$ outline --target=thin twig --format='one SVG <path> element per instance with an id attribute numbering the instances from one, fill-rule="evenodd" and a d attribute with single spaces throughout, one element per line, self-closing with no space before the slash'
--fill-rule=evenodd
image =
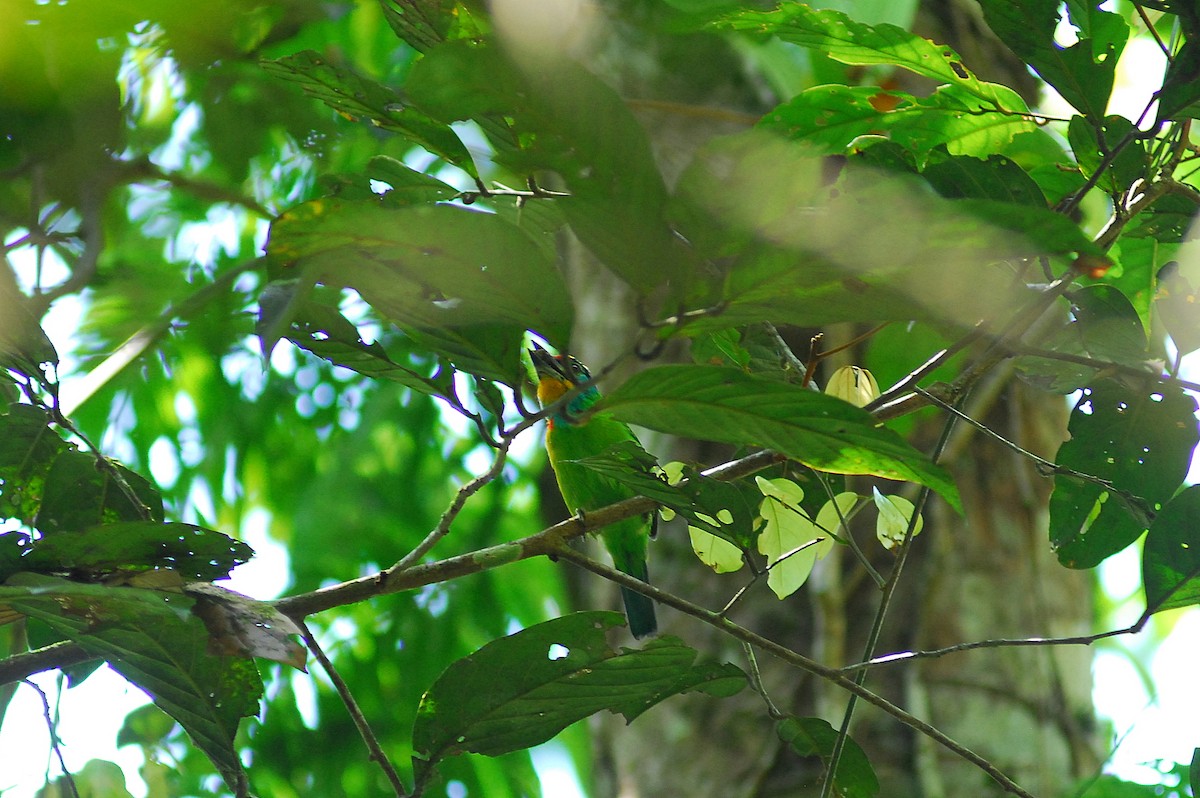
<path id="1" fill-rule="evenodd" d="M 448 534 L 454 521 L 463 509 L 468 499 L 500 475 L 506 462 L 508 451 L 514 438 L 506 436 L 500 443 L 491 466 L 487 471 L 471 479 L 458 490 L 436 525 L 418 545 L 396 563 L 381 573 L 380 578 L 384 579 L 404 571 L 417 562 L 443 538 Z"/>
<path id="2" fill-rule="evenodd" d="M 38 685 L 31 681 L 24 680 L 25 684 L 37 692 L 41 699 L 43 706 L 43 712 L 49 735 L 52 748 L 59 762 L 62 775 L 72 796 L 79 798 L 79 793 L 73 777 L 66 765 L 61 748 L 61 742 L 57 734 L 56 725 L 51 714 L 51 710 L 47 695 Z"/>
<path id="3" fill-rule="evenodd" d="M 844 667 L 840 669 L 843 673 L 865 670 L 876 666 L 901 662 L 938 658 L 951 654 L 974 650 L 991 648 L 1072 645 L 1088 645 L 1107 638 L 1140 632 L 1145 623 L 1145 615 L 1138 622 L 1126 628 L 1081 636 L 1049 638 L 1036 637 L 1011 639 L 993 639 L 956 644 L 948 647 L 930 650 L 899 652 L 885 655 Z"/>
<path id="4" fill-rule="evenodd" d="M 827 680 L 887 713 L 905 725 L 929 737 L 958 756 L 976 766 L 994 780 L 1006 791 L 1021 798 L 1034 798 L 1031 794 L 1013 781 L 990 761 L 954 740 L 938 729 L 863 687 L 844 675 L 837 669 L 826 666 L 797 652 L 747 629 L 716 613 L 607 566 L 562 543 L 555 555 L 620 585 L 634 590 L 701 621 L 738 640 L 766 652 L 788 664 Z"/>
<path id="5" fill-rule="evenodd" d="M 926 396 L 930 401 L 982 433 L 1035 463 L 1038 472 L 1043 476 L 1064 476 L 1097 485 L 1122 500 L 1123 504 L 1141 518 L 1137 519 L 1147 525 L 1153 520 L 1155 513 L 1145 500 L 1127 491 L 1115 487 L 1111 481 L 1064 466 L 1045 459 L 1025 449 L 1016 443 L 1006 438 L 960 410 L 929 394 L 922 389 L 916 387 L 915 392 Z"/>
<path id="6" fill-rule="evenodd" d="M 370 758 L 378 763 L 392 787 L 395 794 L 400 798 L 406 798 L 409 794 L 356 701 L 349 688 L 323 650 L 307 625 L 301 621 L 300 625 L 306 645 L 324 669 L 361 736 L 370 753 Z"/>
<path id="7" fill-rule="evenodd" d="M 743 649 L 747 662 L 749 679 L 751 686 L 762 698 L 767 708 L 768 714 L 773 720 L 781 720 L 786 716 L 779 710 L 770 697 L 763 682 L 761 673 L 753 647 L 747 642 L 741 640 Z"/>
<path id="8" fill-rule="evenodd" d="M 868 660 L 873 657 L 881 635 L 886 616 L 910 553 L 918 522 L 931 491 L 928 486 L 922 486 L 917 496 L 896 562 L 888 576 L 864 649 L 863 659 Z M 826 778 L 822 785 L 821 798 L 827 798 L 831 793 L 839 762 L 844 750 L 856 704 L 856 696 L 850 695 L 838 735 L 826 767 Z M 952 416 L 945 422 L 931 456 L 931 461 L 936 464 L 942 457 L 955 425 L 956 418 Z M 854 682 L 861 687 L 868 671 L 862 670 L 854 673 Z"/>

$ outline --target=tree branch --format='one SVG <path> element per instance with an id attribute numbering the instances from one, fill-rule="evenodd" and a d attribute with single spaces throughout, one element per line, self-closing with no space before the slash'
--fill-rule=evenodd
<path id="1" fill-rule="evenodd" d="M 379 764 L 398 798 L 406 798 L 408 794 L 396 771 L 366 719 L 349 688 L 323 650 L 308 627 L 302 623 L 300 625 L 306 645 L 324 669 L 370 752 L 370 758 Z"/>
<path id="2" fill-rule="evenodd" d="M 831 682 L 887 713 L 905 725 L 929 737 L 960 757 L 976 766 L 998 783 L 1004 790 L 1021 798 L 1034 798 L 1031 794 L 1018 785 L 988 760 L 949 737 L 938 729 L 863 687 L 837 669 L 823 665 L 793 650 L 740 626 L 719 613 L 711 611 L 642 581 L 629 576 L 592 559 L 566 545 L 562 545 L 554 554 L 593 573 L 641 593 L 660 603 L 678 610 L 800 669 Z"/>

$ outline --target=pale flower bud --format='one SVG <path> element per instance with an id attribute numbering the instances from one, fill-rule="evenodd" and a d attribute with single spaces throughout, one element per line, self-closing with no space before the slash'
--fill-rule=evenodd
<path id="1" fill-rule="evenodd" d="M 843 366 L 836 371 L 829 380 L 825 390 L 827 394 L 840 398 L 860 407 L 864 406 L 880 396 L 880 390 L 874 377 L 868 370 L 855 366 Z"/>

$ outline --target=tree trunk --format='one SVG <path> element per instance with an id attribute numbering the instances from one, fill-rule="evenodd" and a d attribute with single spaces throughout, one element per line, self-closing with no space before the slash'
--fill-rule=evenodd
<path id="1" fill-rule="evenodd" d="M 960 425 L 944 463 L 958 479 L 967 515 L 962 518 L 936 499 L 931 502 L 875 653 L 933 649 L 976 640 L 1086 633 L 1091 617 L 1091 577 L 1059 567 L 1048 546 L 1046 505 L 1050 486 L 1021 455 Z M 1085 718 L 1091 718 L 1089 649 L 995 648 L 881 666 L 868 673 L 866 685 L 990 760 L 1034 795 L 1055 795 L 1097 767 Z M 800 757 L 780 742 L 762 697 L 747 689 L 730 700 L 689 694 L 661 704 L 626 727 L 618 717 L 596 717 L 596 798 L 676 795 L 817 796 L 823 776 L 820 761 Z M 859 661 L 881 594 L 853 557 L 834 555 L 823 561 L 802 591 L 781 603 L 760 583 L 732 615 L 735 621 L 831 666 Z M 871 707 L 859 704 L 851 730 L 877 771 L 887 798 L 998 795 L 1003 791 L 977 768 Z M 625 288 L 577 246 L 569 249 L 568 265 L 579 308 L 573 350 L 596 363 L 608 362 L 628 344 L 637 319 Z M 1065 435 L 1067 409 L 1063 398 L 1039 393 L 1002 376 L 979 388 L 968 407 L 983 423 L 1029 450 L 1051 459 Z M 712 609 L 721 608 L 746 581 L 745 572 L 717 577 L 693 557 L 684 527 L 666 524 L 650 551 L 650 573 L 655 584 Z M 757 660 L 766 694 L 784 713 L 824 717 L 837 729 L 846 705 L 846 694 L 763 654 Z M 933 25 L 973 18 L 969 13 L 950 14 L 945 2 L 923 15 L 924 34 L 996 62 L 971 68 L 1023 89 L 1028 83 L 989 41 L 964 42 L 960 35 L 981 35 L 981 27 L 963 24 L 939 34 Z M 703 141 L 727 131 L 686 118 L 658 113 L 645 120 L 669 179 Z M 703 652 L 750 668 L 740 645 L 698 621 L 662 609 L 660 626 Z M 653 97 L 664 76 L 631 73 L 657 60 L 642 53 L 607 53 L 603 64 L 622 64 L 626 72 L 616 77 L 626 97 Z M 736 77 L 714 85 L 698 103 L 714 106 L 751 93 Z M 873 515 L 855 535 L 885 576 L 895 559 L 873 541 Z M 727 452 L 682 452 L 671 442 L 645 440 L 657 455 L 715 463 Z M 929 452 L 945 418 L 938 416 L 916 431 L 918 446 Z M 869 482 L 857 479 L 850 489 L 870 493 Z M 624 42 L 630 49 L 650 46 L 645 42 Z"/>

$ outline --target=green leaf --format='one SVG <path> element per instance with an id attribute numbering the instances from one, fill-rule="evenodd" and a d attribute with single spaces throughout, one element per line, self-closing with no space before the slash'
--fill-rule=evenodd
<path id="1" fill-rule="evenodd" d="M 884 173 L 854 164 L 847 165 L 832 188 L 823 174 L 823 160 L 799 143 L 783 141 L 758 133 L 723 140 L 703 151 L 681 179 L 680 230 L 712 260 L 729 264 L 719 279 L 697 287 L 693 308 L 724 303 L 720 314 L 698 319 L 690 325 L 700 330 L 771 321 L 808 326 L 838 321 L 926 320 L 972 327 L 982 319 L 1007 319 L 1031 295 L 1004 260 L 1077 252 L 1098 253 L 1096 245 L 1072 221 L 1046 208 L 983 200 L 949 200 L 936 196 L 919 177 Z"/>
<path id="2" fill-rule="evenodd" d="M 573 461 L 629 487 L 686 518 L 689 524 L 735 542 L 748 539 L 752 523 L 752 512 L 738 488 L 732 484 L 705 477 L 695 470 L 682 464 L 670 483 L 655 473 L 656 461 L 635 441 L 625 441 L 610 446 L 602 453 Z M 716 521 L 723 512 L 730 520 L 723 524 Z"/>
<path id="3" fill-rule="evenodd" d="M 786 41 L 823 52 L 835 60 L 852 65 L 886 64 L 899 66 L 939 82 L 950 84 L 985 101 L 995 108 L 1006 108 L 1004 104 L 1014 95 L 1007 88 L 978 80 L 966 67 L 960 57 L 949 46 L 939 45 L 895 25 L 884 23 L 873 26 L 860 23 L 838 10 L 816 10 L 804 4 L 788 2 L 773 12 L 743 11 L 713 23 L 715 28 L 775 35 Z"/>
<path id="4" fill-rule="evenodd" d="M 548 740 L 571 723 L 605 709 L 632 720 L 658 702 L 678 693 L 699 690 L 722 696 L 735 694 L 745 683 L 745 675 L 733 665 L 694 665 L 696 652 L 671 636 L 655 639 L 639 650 L 609 648 L 604 632 L 623 623 L 621 614 L 609 612 L 584 612 L 545 622 L 492 642 L 448 667 L 422 698 L 412 735 L 418 782 L 442 759 L 468 752 L 493 756 L 526 748 Z"/>
<path id="5" fill-rule="evenodd" d="M 841 400 L 791 384 L 750 376 L 736 368 L 678 365 L 653 368 L 637 374 L 603 400 L 604 411 L 619 420 L 676 435 L 735 444 L 767 447 L 818 470 L 848 474 L 872 474 L 890 479 L 918 482 L 938 491 L 956 510 L 962 508 L 957 490 L 949 475 L 889 430 L 880 427 L 869 413 Z"/>
<path id="6" fill-rule="evenodd" d="M 468 150 L 449 125 L 434 120 L 404 102 L 402 97 L 389 88 L 355 73 L 347 64 L 331 64 L 328 59 L 310 49 L 275 60 L 259 62 L 264 70 L 282 79 L 299 84 L 306 94 L 321 101 L 352 121 L 366 120 L 374 127 L 400 134 L 477 178 L 478 174 Z"/>
<path id="7" fill-rule="evenodd" d="M 839 734 L 828 722 L 819 718 L 801 718 L 792 716 L 778 723 L 777 732 L 780 738 L 802 756 L 818 756 L 827 767 Z M 878 794 L 880 786 L 876 775 L 862 748 L 852 739 L 847 737 L 834 779 L 834 793 L 849 798 L 872 798 Z"/>
<path id="8" fill-rule="evenodd" d="M 1090 178 L 1104 165 L 1105 169 L 1095 185 L 1108 193 L 1125 192 L 1137 181 L 1143 179 L 1149 166 L 1149 158 L 1143 145 L 1139 140 L 1125 141 L 1132 136 L 1136 136 L 1139 132 L 1127 118 L 1116 115 L 1108 116 L 1098 123 L 1077 114 L 1070 121 L 1068 131 L 1071 148 L 1084 174 Z M 1125 145 L 1111 162 L 1105 165 L 1106 156 L 1119 144 Z"/>
<path id="9" fill-rule="evenodd" d="M 407 87 L 421 107 L 445 120 L 484 120 L 501 115 L 511 126 L 512 145 L 485 126 L 497 149 L 495 159 L 521 175 L 545 169 L 558 173 L 571 197 L 555 199 L 576 236 L 610 269 L 640 293 L 647 293 L 690 266 L 690 257 L 666 222 L 667 190 L 655 162 L 646 133 L 617 93 L 573 62 L 539 63 L 526 70 L 495 48 L 456 44 L 437 47 L 415 64 Z"/>
<path id="10" fill-rule="evenodd" d="M 1142 571 L 1147 610 L 1151 613 L 1200 604 L 1200 531 L 1195 520 L 1200 517 L 1200 485 L 1194 485 L 1187 488 L 1173 498 L 1156 517 L 1145 540 L 1142 556 Z"/>
<path id="11" fill-rule="evenodd" d="M 57 456 L 47 473 L 40 506 L 33 524 L 42 534 L 51 535 L 61 531 L 77 531 L 101 524 L 122 521 L 161 521 L 163 517 L 162 497 L 145 478 L 115 463 L 98 461 L 96 456 L 68 449 Z"/>
<path id="12" fill-rule="evenodd" d="M 890 549 L 904 542 L 915 508 L 913 503 L 904 497 L 896 495 L 884 495 L 878 489 L 873 487 L 873 501 L 879 513 L 876 526 L 876 536 L 885 549 Z M 923 518 L 918 515 L 913 532 L 914 537 L 923 529 Z"/>
<path id="13" fill-rule="evenodd" d="M 1167 120 L 1200 117 L 1200 80 L 1196 80 L 1200 73 L 1200 43 L 1193 35 L 1189 35 L 1171 61 L 1165 76 L 1159 99 L 1159 105 L 1156 124 L 1160 125 Z"/>
<path id="14" fill-rule="evenodd" d="M 157 705 L 181 724 L 198 747 L 212 760 L 233 792 L 243 795 L 247 782 L 233 741 L 241 718 L 256 713 L 262 692 L 262 682 L 255 664 L 247 659 L 212 656 L 205 652 L 209 639 L 203 624 L 189 612 L 193 602 L 179 593 L 86 584 L 35 574 L 18 574 L 0 588 L 0 600 L 19 611 L 41 621 L 83 646 L 90 654 L 106 659 L 115 670 L 151 695 Z"/>
<path id="15" fill-rule="evenodd" d="M 46 477 L 59 454 L 73 449 L 49 426 L 50 420 L 46 412 L 30 405 L 12 404 L 0 417 L 0 519 L 16 519 L 31 525 L 42 503 Z"/>
<path id="16" fill-rule="evenodd" d="M 1092 358 L 1102 362 L 1113 362 L 1129 366 L 1145 368 L 1151 374 L 1146 332 L 1136 311 L 1122 292 L 1106 283 L 1082 288 L 1069 294 L 1072 305 L 1072 319 L 1043 342 L 1041 348 L 1063 354 Z M 1043 389 L 1063 393 L 1069 393 L 1093 381 L 1100 370 L 1085 364 L 1034 356 L 1017 358 L 1016 364 L 1024 378 Z"/>
<path id="17" fill-rule="evenodd" d="M 758 511 L 764 523 L 757 542 L 758 551 L 767 558 L 768 585 L 781 601 L 799 589 L 808 578 L 817 559 L 832 547 L 832 540 L 820 530 L 801 508 L 803 493 L 799 486 L 787 479 L 768 480 L 756 476 L 755 481 L 764 495 Z"/>
<path id="18" fill-rule="evenodd" d="M 397 36 L 418 51 L 423 52 L 446 39 L 454 23 L 456 0 L 381 0 L 380 4 L 384 17 Z"/>
<path id="19" fill-rule="evenodd" d="M 695 554 L 704 564 L 711 568 L 717 573 L 729 573 L 739 571 L 745 564 L 743 550 L 731 542 L 689 524 L 688 529 L 690 543 Z"/>
<path id="20" fill-rule="evenodd" d="M 1200 438 L 1195 417 L 1196 401 L 1180 390 L 1160 385 L 1152 389 L 1130 388 L 1112 381 L 1103 381 L 1085 389 L 1068 422 L 1071 438 L 1059 448 L 1057 464 L 1110 481 L 1115 490 L 1126 494 L 1111 492 L 1096 484 L 1057 474 L 1050 502 L 1050 540 L 1061 563 L 1071 568 L 1089 568 L 1132 543 L 1149 525 L 1150 516 L 1162 508 L 1185 478 L 1193 449 Z M 1131 501 L 1129 496 L 1138 498 L 1142 504 Z"/>
<path id="21" fill-rule="evenodd" d="M 441 180 L 413 169 L 396 159 L 388 156 L 375 156 L 370 160 L 366 172 L 369 178 L 386 183 L 392 188 L 383 196 L 389 202 L 400 204 L 421 204 L 452 199 L 460 194 L 459 190 Z"/>
<path id="22" fill-rule="evenodd" d="M 1032 177 L 1013 160 L 1001 155 L 991 155 L 984 159 L 966 156 L 934 157 L 921 173 L 941 196 L 951 199 L 965 199 L 988 200 L 1043 209 L 1047 207 L 1045 195 Z"/>
<path id="23" fill-rule="evenodd" d="M 564 345 L 571 329 L 572 305 L 561 273 L 525 232 L 494 215 L 439 205 L 384 209 L 376 203 L 316 200 L 291 209 L 272 224 L 269 252 L 275 260 L 295 264 L 328 285 L 353 288 L 382 316 L 480 360 L 504 356 L 503 380 L 515 380 L 519 373 L 519 339 L 526 329 L 534 330 L 555 344 Z M 498 355 L 492 339 L 501 328 L 508 343 Z"/>
<path id="24" fill-rule="evenodd" d="M 366 377 L 398 383 L 421 393 L 432 396 L 445 396 L 453 389 L 448 375 L 425 376 L 414 368 L 395 362 L 380 342 L 367 343 L 361 338 L 358 328 L 346 318 L 337 308 L 320 302 L 299 300 L 290 302 L 288 312 L 291 318 L 267 320 L 267 303 L 260 298 L 261 319 L 277 329 L 288 339 L 303 349 L 336 365 L 350 369 Z M 264 353 L 268 345 L 264 339 Z"/>
<path id="25" fill-rule="evenodd" d="M 102 577 L 117 573 L 130 574 L 156 569 L 169 569 L 187 577 L 208 581 L 227 577 L 233 568 L 250 560 L 254 551 L 246 544 L 218 532 L 189 524 L 138 521 L 98 525 L 78 531 L 62 532 L 44 537 L 34 542 L 20 562 L 20 569 L 44 573 L 73 571 L 95 577 Z"/>
<path id="26" fill-rule="evenodd" d="M 1059 19 L 1060 0 L 1026 0 L 1018 4 L 1008 0 L 980 0 L 989 27 L 1023 60 L 1027 63 L 1074 107 L 1094 121 L 1103 117 L 1112 89 L 1116 66 L 1129 31 L 1121 18 L 1111 14 L 1100 18 L 1107 24 L 1097 24 L 1092 31 L 1102 33 L 1105 37 L 1094 39 L 1082 38 L 1070 47 L 1059 47 L 1054 38 Z"/>
<path id="27" fill-rule="evenodd" d="M 927 97 L 918 98 L 903 92 L 883 90 L 868 86 L 821 85 L 807 89 L 771 111 L 759 123 L 759 127 L 816 145 L 831 153 L 843 153 L 858 137 L 885 134 L 892 141 L 914 154 L 921 160 L 936 147 L 945 146 L 951 154 L 984 157 L 1003 149 L 1015 136 L 1036 129 L 1035 123 L 1020 113 L 1027 110 L 1019 95 L 1004 86 L 988 84 L 1006 112 L 997 111 L 994 104 L 954 86 L 941 86 Z"/>

